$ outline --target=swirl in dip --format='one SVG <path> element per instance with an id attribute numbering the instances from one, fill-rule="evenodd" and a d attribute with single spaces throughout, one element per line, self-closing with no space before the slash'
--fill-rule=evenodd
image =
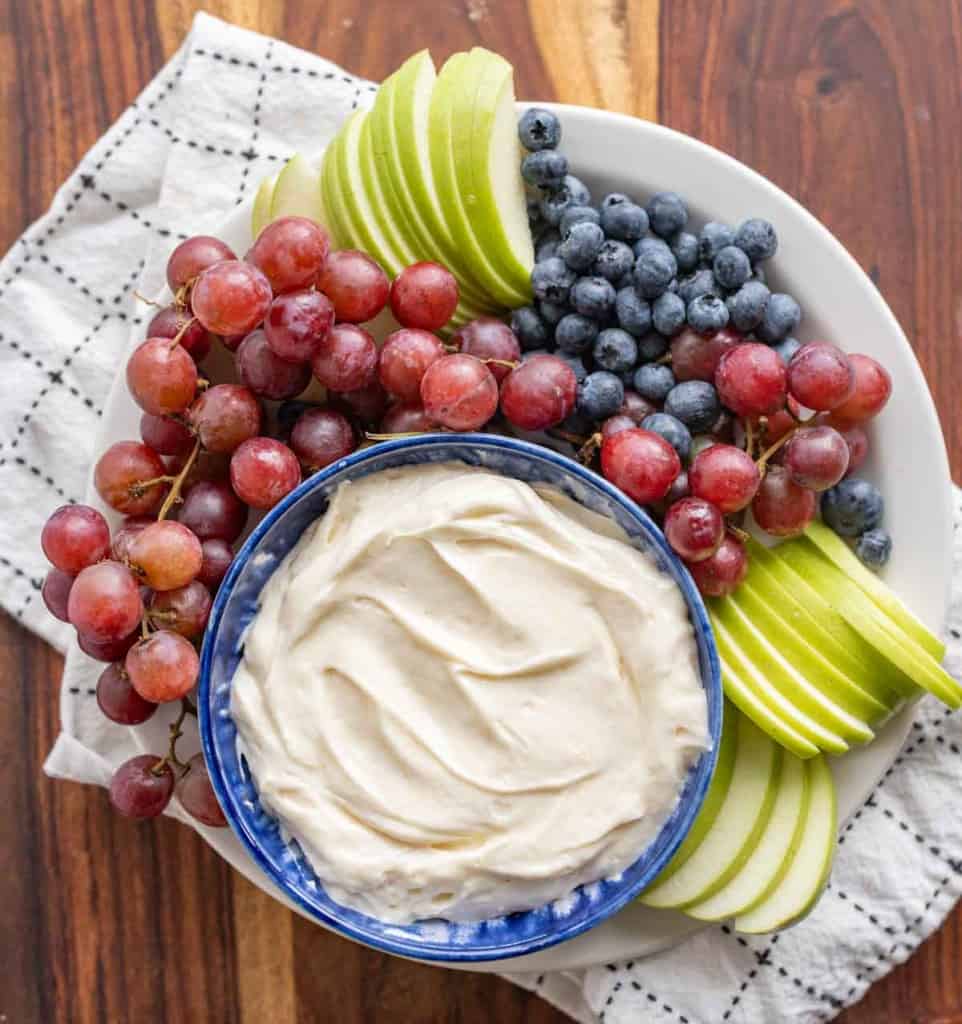
<path id="1" fill-rule="evenodd" d="M 300 844 L 333 899 L 383 920 L 398 923 L 433 917 L 473 920 L 534 907 L 566 895 L 579 884 L 618 874 L 637 858 L 676 804 L 688 767 L 708 743 L 706 698 L 700 682 L 694 635 L 680 590 L 616 525 L 555 491 L 453 463 L 383 471 L 339 487 L 325 515 L 307 531 L 265 586 L 232 687 L 232 711 L 261 799 Z"/>

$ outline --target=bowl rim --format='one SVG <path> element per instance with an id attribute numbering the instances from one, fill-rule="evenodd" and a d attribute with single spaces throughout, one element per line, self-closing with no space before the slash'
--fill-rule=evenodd
<path id="1" fill-rule="evenodd" d="M 689 832 L 703 804 L 715 769 L 725 706 L 719 659 L 705 604 L 682 560 L 672 551 L 659 527 L 645 510 L 595 472 L 553 449 L 517 438 L 494 434 L 434 432 L 380 443 L 354 452 L 302 481 L 261 519 L 238 551 L 215 597 L 203 643 L 197 697 L 199 730 L 203 754 L 214 792 L 235 835 L 266 877 L 308 917 L 353 940 L 388 953 L 425 961 L 461 963 L 500 960 L 531 954 L 578 936 L 613 916 L 642 891 L 667 864 Z M 707 677 L 700 667 L 699 675 L 706 697 L 710 745 L 689 768 L 692 789 L 684 806 L 680 803 L 633 863 L 632 867 L 671 830 L 668 838 L 639 877 L 572 923 L 558 922 L 540 935 L 481 946 L 440 941 L 424 943 L 369 932 L 346 919 L 308 901 L 273 864 L 235 805 L 236 794 L 222 773 L 219 748 L 210 714 L 211 673 L 216 639 L 234 586 L 263 538 L 296 503 L 337 474 L 393 452 L 421 450 L 454 445 L 474 449 L 508 450 L 516 455 L 549 463 L 600 491 L 639 524 L 648 541 L 674 569 L 673 580 L 682 592 L 699 648 L 703 646 L 707 657 Z M 386 928 L 391 924 L 363 913 Z"/>

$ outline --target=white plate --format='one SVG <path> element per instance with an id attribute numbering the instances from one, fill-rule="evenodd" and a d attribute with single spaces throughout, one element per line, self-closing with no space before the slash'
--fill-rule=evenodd
<path id="1" fill-rule="evenodd" d="M 823 338 L 878 358 L 894 378 L 893 400 L 871 429 L 872 452 L 864 472 L 879 485 L 886 499 L 886 524 L 894 539 L 894 553 L 884 578 L 932 630 L 942 629 L 948 594 L 951 532 L 950 475 L 937 413 L 918 364 L 896 320 L 873 284 L 838 241 L 799 204 L 758 174 L 724 154 L 677 132 L 629 117 L 580 107 L 553 105 L 563 121 L 563 147 L 575 172 L 585 179 L 597 196 L 616 189 L 643 197 L 659 189 L 673 189 L 688 198 L 695 225 L 711 219 L 734 223 L 752 215 L 771 219 L 779 234 L 779 250 L 771 266 L 769 285 L 782 287 L 798 300 L 804 313 L 800 339 Z M 675 912 L 657 911 L 635 904 L 587 934 L 529 957 L 474 966 L 475 970 L 556 970 L 652 954 L 704 926 Z M 907 709 L 893 719 L 872 744 L 833 762 L 842 821 L 860 805 L 899 751 L 909 727 L 911 714 Z M 102 448 L 119 439 L 138 438 L 139 413 L 119 373 L 105 406 Z M 206 840 L 229 862 L 263 890 L 277 894 L 228 830 L 200 829 Z M 219 235 L 241 253 L 249 247 L 249 204 L 227 221 Z M 165 717 L 159 715 L 136 730 L 145 751 L 165 747 Z"/>

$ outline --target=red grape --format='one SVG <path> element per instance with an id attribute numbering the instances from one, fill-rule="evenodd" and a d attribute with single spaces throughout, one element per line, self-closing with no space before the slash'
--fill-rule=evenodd
<path id="1" fill-rule="evenodd" d="M 782 464 L 797 485 L 816 491 L 823 491 L 835 485 L 845 475 L 850 457 L 848 444 L 839 432 L 825 424 L 801 429 L 788 440 L 782 450 Z"/>
<path id="2" fill-rule="evenodd" d="M 734 591 L 744 579 L 748 570 L 748 557 L 743 543 L 730 533 L 725 536 L 716 552 L 708 558 L 689 564 L 689 570 L 700 592 L 707 597 L 725 597 Z"/>
<path id="3" fill-rule="evenodd" d="M 204 270 L 217 263 L 230 260 L 236 260 L 236 255 L 227 245 L 218 239 L 210 236 L 194 236 L 182 242 L 174 249 L 168 260 L 166 274 L 169 287 L 174 294 L 183 286 L 190 283 Z"/>
<path id="4" fill-rule="evenodd" d="M 260 404 L 250 388 L 232 384 L 219 384 L 205 390 L 196 400 L 189 410 L 188 417 L 204 448 L 211 452 L 229 454 L 244 440 L 259 434 L 262 419 Z"/>
<path id="5" fill-rule="evenodd" d="M 692 494 L 714 504 L 725 514 L 736 512 L 746 507 L 757 492 L 760 481 L 760 473 L 754 461 L 746 452 L 732 445 L 716 444 L 699 452 L 692 461 L 688 474 Z"/>
<path id="6" fill-rule="evenodd" d="M 499 384 L 503 381 L 512 368 L 504 363 L 518 363 L 521 358 L 521 348 L 517 337 L 508 325 L 502 321 L 492 317 L 481 317 L 468 323 L 452 336 L 451 341 L 461 352 L 475 357 L 485 362 Z"/>
<path id="7" fill-rule="evenodd" d="M 786 409 L 782 409 L 766 417 L 764 433 L 764 441 L 767 446 L 779 440 L 798 425 L 796 418 Z"/>
<path id="8" fill-rule="evenodd" d="M 501 386 L 501 409 L 510 423 L 523 430 L 534 431 L 543 430 L 556 425 L 566 418 L 574 407 L 577 394 L 577 380 L 571 367 L 558 357 L 546 354 L 533 356 L 511 371 Z"/>
<path id="9" fill-rule="evenodd" d="M 96 698 L 99 708 L 107 718 L 116 723 L 126 725 L 140 724 L 149 719 L 156 711 L 157 705 L 144 699 L 133 688 L 122 665 L 117 663 L 112 663 L 105 668 L 99 677 L 96 689 Z"/>
<path id="10" fill-rule="evenodd" d="M 162 478 L 166 476 L 166 468 L 160 457 L 153 449 L 142 443 L 131 441 L 122 441 L 114 444 L 102 455 L 95 466 L 94 477 L 95 487 L 103 500 L 114 509 L 126 515 L 152 514 L 159 507 L 168 489 L 168 482 Z"/>
<path id="11" fill-rule="evenodd" d="M 174 790 L 175 781 L 171 767 L 154 754 L 137 755 L 123 763 L 113 775 L 109 789 L 109 799 L 115 810 L 127 817 L 141 820 L 155 817 L 161 814 L 169 802 Z"/>
<path id="12" fill-rule="evenodd" d="M 194 445 L 194 437 L 188 426 L 180 420 L 170 416 L 158 416 L 146 412 L 141 415 L 140 432 L 143 441 L 161 455 L 180 455 L 188 453 Z"/>
<path id="13" fill-rule="evenodd" d="M 301 393 L 310 384 L 311 370 L 309 365 L 292 363 L 278 357 L 271 348 L 263 330 L 256 330 L 249 334 L 239 346 L 235 357 L 237 370 L 242 383 L 256 395 L 273 400 L 282 400 L 292 398 Z"/>
<path id="14" fill-rule="evenodd" d="M 815 421 L 819 424 L 823 424 L 834 428 L 844 439 L 849 449 L 849 461 L 845 475 L 850 476 L 860 468 L 868 455 L 869 445 L 867 434 L 861 426 L 839 419 L 833 414 L 821 414 Z"/>
<path id="15" fill-rule="evenodd" d="M 249 332 L 263 322 L 271 303 L 272 295 L 270 282 L 257 267 L 240 260 L 233 260 L 216 264 L 202 272 L 193 287 L 191 294 L 191 306 L 198 320 L 207 330 L 220 335 L 232 335 Z"/>
<path id="16" fill-rule="evenodd" d="M 366 254 L 353 250 L 341 250 L 330 254 L 317 282 L 317 286 L 333 303 L 337 320 L 341 322 L 362 323 L 372 319 L 380 313 L 388 301 L 390 286 L 388 278 L 381 267 Z"/>
<path id="17" fill-rule="evenodd" d="M 312 285 L 325 265 L 331 248 L 328 235 L 320 225 L 305 217 L 289 216 L 277 219 L 264 228 L 245 257 L 247 261 L 260 269 L 267 278 L 276 295 Z"/>
<path id="18" fill-rule="evenodd" d="M 329 398 L 330 403 L 349 417 L 354 419 L 362 426 L 368 427 L 376 425 L 384 414 L 388 404 L 388 397 L 379 380 L 375 380 L 364 388 L 341 393 L 330 393 Z"/>
<path id="19" fill-rule="evenodd" d="M 290 435 L 290 447 L 310 474 L 345 457 L 355 449 L 356 443 L 353 429 L 347 419 L 335 410 L 312 408 L 302 413 L 295 423 Z"/>
<path id="20" fill-rule="evenodd" d="M 225 541 L 218 539 L 209 539 L 202 542 L 203 561 L 197 579 L 205 585 L 211 592 L 215 591 L 226 574 L 233 558 L 233 552 L 231 546 Z"/>
<path id="21" fill-rule="evenodd" d="M 459 298 L 459 291 L 456 279 L 447 269 L 437 263 L 423 261 L 404 268 L 391 284 L 390 293 L 390 305 L 395 318 L 402 326 L 427 330 L 439 330 L 450 320 L 456 310 Z"/>
<path id="22" fill-rule="evenodd" d="M 427 414 L 422 406 L 416 402 L 397 402 L 389 407 L 382 420 L 379 429 L 379 433 L 394 434 L 429 432 L 436 429 L 437 425 Z"/>
<path id="23" fill-rule="evenodd" d="M 404 400 L 411 401 L 419 399 L 421 381 L 428 367 L 446 354 L 440 339 L 429 332 L 412 328 L 403 328 L 387 336 L 380 353 L 379 372 L 380 382 L 386 391 Z"/>
<path id="24" fill-rule="evenodd" d="M 147 412 L 157 416 L 181 412 L 190 404 L 196 391 L 198 376 L 196 364 L 185 349 L 165 338 L 150 338 L 139 345 L 128 361 L 126 369 L 126 378 L 128 389 L 139 406 Z"/>
<path id="25" fill-rule="evenodd" d="M 490 369 L 474 356 L 459 353 L 445 356 L 429 366 L 421 381 L 420 392 L 425 410 L 430 417 L 449 429 L 461 431 L 477 430 L 490 420 L 498 408 L 499 395 L 497 382 Z"/>
<path id="26" fill-rule="evenodd" d="M 257 437 L 246 441 L 237 448 L 232 457 L 230 470 L 232 486 L 239 497 L 254 508 L 267 509 L 272 507 L 301 482 L 301 471 L 297 458 L 290 448 L 278 441 L 264 437 Z"/>
<path id="27" fill-rule="evenodd" d="M 666 538 L 673 549 L 687 562 L 696 562 L 712 556 L 718 549 L 725 536 L 724 520 L 717 506 L 700 498 L 685 497 L 669 506 L 664 518 L 664 530 Z"/>
<path id="28" fill-rule="evenodd" d="M 639 425 L 648 416 L 658 411 L 658 406 L 644 398 L 634 390 L 625 389 L 624 398 L 619 414 L 630 417 L 635 425 Z"/>
<path id="29" fill-rule="evenodd" d="M 196 579 L 182 587 L 152 594 L 149 604 L 151 621 L 190 639 L 200 635 L 205 628 L 212 604 L 210 593 L 203 583 Z"/>
<path id="30" fill-rule="evenodd" d="M 225 348 L 231 352 L 235 352 L 247 335 L 247 331 L 237 334 L 221 336 L 221 340 Z"/>
<path id="31" fill-rule="evenodd" d="M 50 613 L 56 618 L 65 622 L 69 622 L 68 609 L 69 594 L 73 584 L 74 577 L 70 574 L 56 568 L 52 568 L 48 572 L 42 584 L 41 595 L 45 605 Z"/>
<path id="32" fill-rule="evenodd" d="M 604 439 L 623 430 L 630 429 L 636 426 L 636 422 L 631 416 L 623 414 L 617 414 L 610 417 L 604 421 L 601 432 Z"/>
<path id="33" fill-rule="evenodd" d="M 719 360 L 715 376 L 715 386 L 724 405 L 740 416 L 755 416 L 775 413 L 784 406 L 786 398 L 786 370 L 783 362 L 774 350 L 765 345 L 757 343 L 744 343 L 726 351 Z"/>
<path id="34" fill-rule="evenodd" d="M 131 565 L 149 587 L 158 591 L 166 591 L 185 586 L 196 577 L 201 567 L 202 553 L 200 540 L 188 527 L 177 521 L 163 520 L 147 526 L 130 541 L 128 552 Z"/>
<path id="35" fill-rule="evenodd" d="M 138 641 L 131 648 L 124 659 L 124 666 L 134 688 L 144 699 L 157 703 L 163 703 L 184 697 L 196 683 L 199 670 L 199 660 L 196 650 L 186 638 L 171 630 L 161 629 Z"/>
<path id="36" fill-rule="evenodd" d="M 309 362 L 319 350 L 334 323 L 334 309 L 329 299 L 320 292 L 306 289 L 281 294 L 273 300 L 264 324 L 264 331 L 269 345 L 277 356 L 290 362 L 299 363 Z"/>
<path id="37" fill-rule="evenodd" d="M 73 582 L 68 601 L 68 618 L 78 631 L 92 641 L 105 642 L 124 638 L 136 628 L 142 616 L 143 607 L 138 584 L 130 570 L 117 562 L 106 560 L 83 569 Z"/>
<path id="38" fill-rule="evenodd" d="M 815 517 L 817 506 L 816 492 L 796 484 L 788 471 L 780 466 L 771 466 L 766 473 L 752 502 L 752 513 L 756 523 L 763 530 L 773 536 L 788 537 L 801 533 Z"/>
<path id="39" fill-rule="evenodd" d="M 602 472 L 605 478 L 640 504 L 648 504 L 664 497 L 681 470 L 681 463 L 673 447 L 656 433 L 639 428 L 633 428 L 612 434 L 603 441 L 601 451 Z"/>
<path id="40" fill-rule="evenodd" d="M 686 328 L 673 339 L 671 344 L 672 366 L 673 373 L 678 381 L 698 380 L 713 381 L 721 357 L 727 352 L 744 341 L 743 337 L 732 330 L 726 328 L 707 338 L 690 328 Z"/>
<path id="41" fill-rule="evenodd" d="M 180 335 L 179 343 L 191 356 L 197 362 L 201 362 L 209 352 L 211 344 L 210 334 L 190 312 L 181 306 L 173 305 L 164 308 L 155 315 L 148 326 L 147 338 L 173 338 Z"/>
<path id="42" fill-rule="evenodd" d="M 248 517 L 248 510 L 226 481 L 199 481 L 187 490 L 177 516 L 178 521 L 201 540 L 216 538 L 232 543 L 244 532 Z"/>
<path id="43" fill-rule="evenodd" d="M 227 823 L 226 818 L 216 798 L 202 754 L 198 753 L 189 760 L 187 773 L 181 777 L 177 784 L 176 795 L 183 807 L 193 818 L 210 827 L 224 827 Z"/>
<path id="44" fill-rule="evenodd" d="M 342 323 L 334 326 L 322 341 L 312 358 L 313 374 L 321 384 L 332 390 L 345 392 L 357 390 L 368 386 L 377 378 L 378 350 L 373 337 L 364 329 L 349 323 Z"/>
<path id="45" fill-rule="evenodd" d="M 787 376 L 788 388 L 792 396 L 804 407 L 818 411 L 834 410 L 852 395 L 855 384 L 855 374 L 851 363 L 844 353 L 835 346 L 824 342 L 812 342 L 799 349 L 788 364 Z"/>
<path id="46" fill-rule="evenodd" d="M 96 509 L 83 505 L 65 505 L 57 509 L 46 521 L 41 532 L 41 546 L 46 557 L 56 568 L 73 575 L 106 557 L 110 549 L 110 533 L 106 520 Z"/>
<path id="47" fill-rule="evenodd" d="M 77 640 L 79 648 L 90 657 L 103 662 L 111 663 L 123 660 L 127 652 L 140 635 L 138 630 L 134 630 L 126 636 L 115 640 L 99 641 L 88 637 L 82 633 L 77 633 Z"/>
<path id="48" fill-rule="evenodd" d="M 851 423 L 861 422 L 875 417 L 884 407 L 888 401 L 892 390 L 892 379 L 887 370 L 873 358 L 863 354 L 852 354 L 847 357 L 854 373 L 854 388 L 850 396 L 833 410 L 836 416 Z"/>

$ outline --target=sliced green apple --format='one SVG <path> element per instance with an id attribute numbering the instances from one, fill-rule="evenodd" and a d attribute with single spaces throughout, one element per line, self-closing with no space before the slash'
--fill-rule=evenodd
<path id="1" fill-rule="evenodd" d="M 303 216 L 323 224 L 324 212 L 322 206 L 319 185 L 320 176 L 316 167 L 302 155 L 296 153 L 285 165 L 278 174 L 272 193 L 270 207 L 270 221 L 286 216 Z"/>
<path id="2" fill-rule="evenodd" d="M 863 565 L 844 541 L 823 523 L 815 521 L 807 529 L 803 537 L 820 551 L 823 556 L 832 562 L 867 594 L 897 625 L 937 661 L 941 662 L 945 654 L 945 647 L 941 640 L 926 627 L 881 579 Z"/>
<path id="3" fill-rule="evenodd" d="M 262 230 L 270 221 L 270 211 L 274 188 L 279 177 L 279 173 L 264 178 L 257 191 L 252 211 L 251 228 L 252 238 L 256 240 Z"/>
<path id="4" fill-rule="evenodd" d="M 707 831 L 698 847 L 680 868 L 664 881 L 659 880 L 640 896 L 642 902 L 653 907 L 681 907 L 706 900 L 725 885 L 739 871 L 755 848 L 769 819 L 775 798 L 784 752 L 746 716 L 738 716 L 736 759 L 731 783 L 712 828 Z"/>
<path id="5" fill-rule="evenodd" d="M 830 872 L 836 843 L 837 815 L 835 787 L 830 768 L 824 758 L 815 758 L 806 763 L 810 792 L 807 815 L 799 844 L 784 873 L 778 882 L 764 898 L 749 910 L 734 917 L 735 931 L 754 934 L 766 933 L 783 928 L 807 914 L 816 903 Z"/>
<path id="6" fill-rule="evenodd" d="M 783 760 L 778 790 L 769 821 L 756 847 L 738 873 L 723 887 L 707 900 L 685 907 L 685 913 L 700 920 L 711 921 L 725 920 L 746 912 L 764 900 L 780 881 L 803 839 L 810 798 L 809 775 L 804 761 L 786 753 Z"/>
<path id="7" fill-rule="evenodd" d="M 339 199 L 340 185 L 337 177 L 334 143 L 333 139 L 325 152 L 322 162 L 320 190 L 326 225 L 332 236 L 332 246 L 337 249 L 349 248 L 354 244 L 352 240 L 352 230 L 344 220 L 342 205 Z"/>

